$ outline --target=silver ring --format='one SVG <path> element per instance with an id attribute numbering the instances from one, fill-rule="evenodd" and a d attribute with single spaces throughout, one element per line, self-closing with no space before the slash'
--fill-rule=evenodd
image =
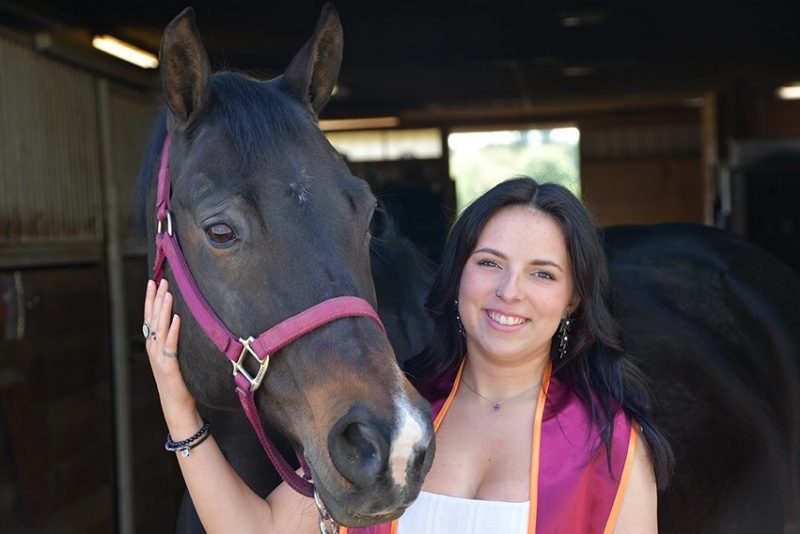
<path id="1" fill-rule="evenodd" d="M 150 325 L 145 321 L 143 323 L 142 329 L 142 333 L 143 335 L 145 340 L 151 336 L 155 336 L 155 332 L 151 329 Z"/>
<path id="2" fill-rule="evenodd" d="M 165 357 L 174 358 L 172 357 L 177 357 L 178 354 L 177 351 L 173 352 L 174 351 L 168 351 L 164 348 L 163 350 L 162 348 L 162 353 Z"/>

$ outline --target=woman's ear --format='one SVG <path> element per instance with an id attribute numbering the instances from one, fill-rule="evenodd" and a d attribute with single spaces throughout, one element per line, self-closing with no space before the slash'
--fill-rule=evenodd
<path id="1" fill-rule="evenodd" d="M 572 314 L 576 311 L 579 306 L 580 302 L 580 298 L 577 293 L 574 293 L 569 303 L 566 312 L 567 317 Z"/>

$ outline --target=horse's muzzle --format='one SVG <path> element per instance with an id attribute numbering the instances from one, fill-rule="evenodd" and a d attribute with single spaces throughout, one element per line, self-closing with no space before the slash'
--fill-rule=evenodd
<path id="1" fill-rule="evenodd" d="M 334 516 L 338 515 L 345 524 L 372 523 L 379 519 L 391 519 L 400 515 L 417 496 L 431 464 L 434 451 L 433 432 L 429 417 L 409 407 L 401 406 L 393 423 L 380 419 L 364 408 L 355 405 L 332 428 L 328 437 L 328 449 L 333 465 L 339 473 L 351 486 L 345 499 L 353 498 L 353 502 L 340 502 L 328 508 Z"/>

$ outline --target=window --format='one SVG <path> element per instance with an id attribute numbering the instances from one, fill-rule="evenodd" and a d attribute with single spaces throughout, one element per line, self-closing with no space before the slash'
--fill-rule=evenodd
<path id="1" fill-rule="evenodd" d="M 498 183 L 516 175 L 527 175 L 541 182 L 555 182 L 561 184 L 580 196 L 579 161 L 579 130 L 573 126 L 545 129 L 454 132 L 447 137 L 450 154 L 450 173 L 456 183 L 456 195 L 459 212 L 473 200 Z"/>
<path id="2" fill-rule="evenodd" d="M 402 130 L 374 130 L 327 132 L 326 135 L 331 144 L 349 161 L 355 162 L 366 161 L 387 161 L 405 159 L 437 159 L 442 157 L 442 141 L 440 129 L 435 128 L 428 129 Z"/>

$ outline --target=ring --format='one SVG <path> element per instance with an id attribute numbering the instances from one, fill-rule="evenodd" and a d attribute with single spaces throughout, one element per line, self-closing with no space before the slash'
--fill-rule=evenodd
<path id="1" fill-rule="evenodd" d="M 169 358 L 176 357 L 177 357 L 178 353 L 177 352 L 169 351 L 165 350 L 167 349 L 162 349 L 162 352 L 165 357 L 171 357 Z"/>
<path id="2" fill-rule="evenodd" d="M 145 321 L 143 324 L 142 329 L 142 333 L 146 341 L 152 334 L 153 338 L 155 336 L 155 332 L 151 329 L 150 325 Z"/>

